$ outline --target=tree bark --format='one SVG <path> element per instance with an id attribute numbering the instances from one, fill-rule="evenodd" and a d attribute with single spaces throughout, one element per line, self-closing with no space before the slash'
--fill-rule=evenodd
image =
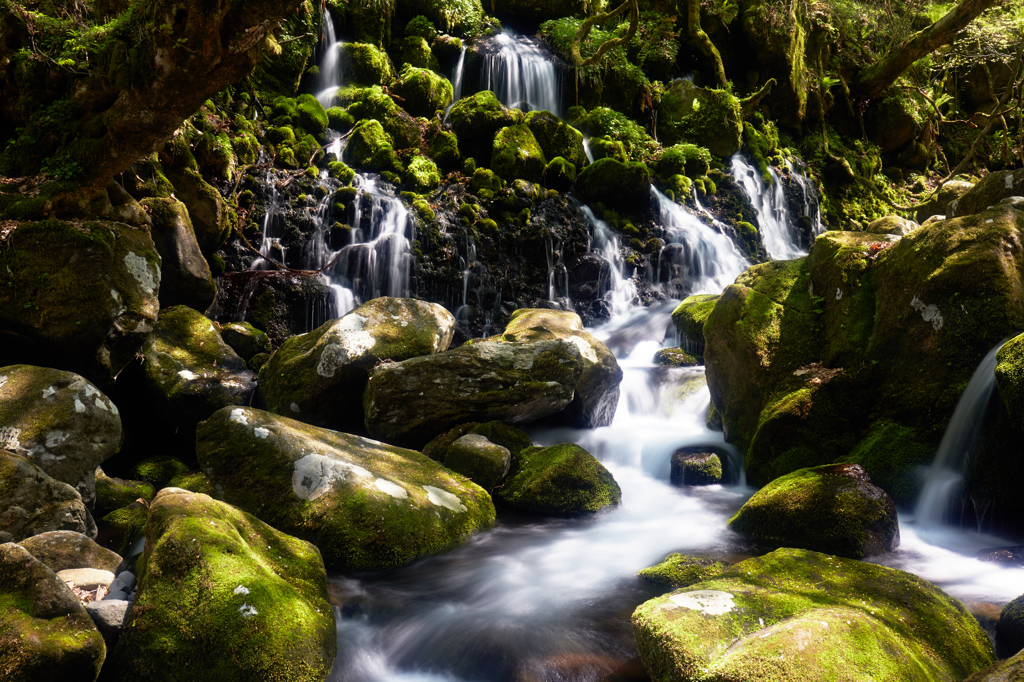
<path id="1" fill-rule="evenodd" d="M 701 50 L 712 62 L 716 79 L 720 87 L 724 88 L 728 87 L 728 82 L 721 57 L 719 52 L 710 38 L 702 28 L 700 22 L 700 0 L 687 0 L 687 28 L 691 39 L 695 41 Z"/>
<path id="2" fill-rule="evenodd" d="M 570 51 L 574 66 L 578 69 L 598 62 L 613 48 L 628 43 L 636 33 L 639 22 L 639 10 L 637 0 L 626 0 L 620 6 L 611 12 L 598 14 L 588 17 L 581 25 L 571 44 Z M 626 36 L 609 40 L 601 44 L 593 55 L 585 59 L 581 55 L 580 46 L 595 25 L 622 14 L 626 9 L 630 9 L 630 24 Z"/>
<path id="3" fill-rule="evenodd" d="M 985 10 L 1000 2 L 1000 0 L 963 0 L 951 10 L 930 26 L 912 35 L 891 53 L 865 69 L 851 89 L 854 99 L 876 99 L 908 68 L 917 60 L 929 54 L 951 40 L 965 27 Z"/>

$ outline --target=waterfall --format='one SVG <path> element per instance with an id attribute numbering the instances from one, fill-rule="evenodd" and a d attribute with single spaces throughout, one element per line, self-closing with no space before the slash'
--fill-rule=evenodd
<path id="1" fill-rule="evenodd" d="M 961 491 L 971 450 L 976 445 L 984 414 L 995 386 L 994 372 L 997 362 L 996 355 L 1007 339 L 1003 339 L 985 356 L 976 370 L 962 396 L 947 427 L 935 458 L 927 474 L 923 488 L 914 512 L 916 522 L 921 525 L 938 525 L 945 522 L 951 505 Z"/>
<path id="2" fill-rule="evenodd" d="M 750 264 L 743 256 L 730 238 L 714 226 L 707 225 L 683 207 L 675 203 L 652 185 L 651 190 L 658 215 L 658 221 L 666 230 L 668 243 L 661 251 L 659 256 L 657 281 L 673 282 L 676 289 L 672 294 L 682 296 L 703 293 L 719 293 L 736 279 Z"/>
<path id="3" fill-rule="evenodd" d="M 794 177 L 801 177 L 796 182 L 804 191 L 805 214 L 812 219 L 812 234 L 807 236 L 802 235 L 788 207 L 782 179 L 773 167 L 769 166 L 768 171 L 772 179 L 771 185 L 766 187 L 759 172 L 738 152 L 731 158 L 731 175 L 747 196 L 755 210 L 763 242 L 770 258 L 774 260 L 788 260 L 808 255 L 809 237 L 813 238 L 821 229 L 820 215 L 817 208 L 816 195 L 809 179 L 796 171 L 794 166 L 789 166 Z"/>
<path id="4" fill-rule="evenodd" d="M 452 100 L 447 106 L 444 113 L 443 121 L 447 122 L 452 106 L 461 99 L 464 76 L 464 66 L 466 50 L 465 44 L 463 45 L 458 59 L 453 69 L 451 80 L 453 91 Z"/>
<path id="5" fill-rule="evenodd" d="M 790 178 L 795 182 L 800 189 L 803 201 L 804 214 L 811 219 L 812 237 L 821 234 L 824 230 L 821 218 L 819 194 L 812 178 L 808 177 L 806 164 L 796 163 L 787 158 L 785 162 L 789 171 Z"/>
<path id="6" fill-rule="evenodd" d="M 543 47 L 537 39 L 520 35 L 509 29 L 504 29 L 501 33 L 494 36 L 485 43 L 486 50 L 481 77 L 481 89 L 493 91 L 503 104 L 511 107 L 525 102 L 531 110 L 545 110 L 561 116 L 559 97 L 559 81 L 554 59 L 551 53 Z"/>
<path id="7" fill-rule="evenodd" d="M 319 74 L 315 82 L 314 88 L 317 100 L 326 108 L 330 107 L 337 91 L 341 84 L 340 49 L 342 42 L 336 39 L 332 17 L 327 9 L 325 10 L 322 25 L 321 44 L 324 50 L 322 58 L 319 64 Z"/>
<path id="8" fill-rule="evenodd" d="M 637 291 L 636 286 L 632 279 L 625 277 L 625 262 L 622 256 L 620 240 L 618 236 L 607 223 L 596 218 L 589 206 L 582 205 L 581 209 L 592 226 L 592 242 L 590 248 L 598 253 L 608 263 L 612 274 L 609 290 L 604 299 L 609 303 L 613 317 L 625 314 L 637 303 Z"/>

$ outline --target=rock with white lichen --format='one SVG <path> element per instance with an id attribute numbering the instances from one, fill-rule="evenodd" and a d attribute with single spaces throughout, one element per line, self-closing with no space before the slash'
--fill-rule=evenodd
<path id="1" fill-rule="evenodd" d="M 264 411 L 250 408 L 224 408 L 200 425 L 197 436 L 197 455 L 201 465 L 224 500 L 251 513 L 284 532 L 292 533 L 319 546 L 329 567 L 345 570 L 372 570 L 400 566 L 423 556 L 450 548 L 494 520 L 495 511 L 488 493 L 468 479 L 448 470 L 422 454 L 348 434 L 323 429 Z"/>
<path id="2" fill-rule="evenodd" d="M 97 466 L 119 450 L 122 439 L 122 425 L 118 410 L 111 400 L 85 378 L 70 372 L 27 365 L 0 367 L 0 447 L 24 457 L 54 478 L 74 486 L 90 508 L 95 499 L 95 471 Z"/>
<path id="3" fill-rule="evenodd" d="M 53 571 L 61 571 L 69 569 L 91 568 L 115 573 L 122 561 L 122 557 L 114 552 L 98 544 L 86 535 L 71 531 L 49 531 L 18 542 Z"/>
<path id="4" fill-rule="evenodd" d="M 140 568 L 136 598 L 107 667 L 112 681 L 160 680 L 169 681 L 258 680 L 273 678 L 282 682 L 321 682 L 329 673 L 337 648 L 334 614 L 328 599 L 325 569 L 317 547 L 278 531 L 251 515 L 203 494 L 165 487 L 152 503 L 146 531 L 146 549 L 138 564 Z"/>
<path id="5" fill-rule="evenodd" d="M 361 428 L 363 420 L 362 397 L 370 369 L 382 361 L 398 361 L 445 351 L 451 342 L 455 327 L 455 319 L 443 306 L 413 299 L 382 297 L 367 302 L 339 319 L 330 321 L 314 331 L 288 339 L 260 370 L 260 393 L 266 406 L 270 411 L 319 426 L 347 429 Z"/>
<path id="6" fill-rule="evenodd" d="M 780 680 L 874 682 L 878 680 L 928 680 L 932 682 L 958 682 L 995 661 L 989 638 L 963 605 L 930 583 L 899 570 L 799 549 L 779 549 L 770 554 L 738 563 L 716 577 L 643 603 L 631 617 L 641 659 L 653 682 L 688 680 L 729 680 L 733 682 Z"/>

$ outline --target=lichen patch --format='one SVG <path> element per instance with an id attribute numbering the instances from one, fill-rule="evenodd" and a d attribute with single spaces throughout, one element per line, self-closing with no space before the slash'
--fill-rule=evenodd
<path id="1" fill-rule="evenodd" d="M 151 295 L 156 291 L 157 284 L 149 268 L 147 260 L 143 257 L 133 252 L 129 252 L 124 259 L 125 266 L 128 271 L 139 283 L 146 292 Z"/>
<path id="2" fill-rule="evenodd" d="M 408 492 L 401 486 L 389 480 L 381 478 L 377 478 L 374 483 L 375 487 L 383 492 L 396 499 L 406 499 L 408 496 Z"/>
<path id="3" fill-rule="evenodd" d="M 456 495 L 442 489 L 432 486 L 422 486 L 428 494 L 428 500 L 436 506 L 440 506 L 456 512 L 465 512 L 469 510 Z"/>
<path id="4" fill-rule="evenodd" d="M 598 363 L 598 357 L 591 344 L 584 339 L 574 335 L 568 338 L 567 341 L 575 345 L 579 350 L 582 357 L 593 363 Z"/>
<path id="5" fill-rule="evenodd" d="M 229 420 L 236 423 L 243 425 L 248 425 L 248 416 L 243 408 L 237 408 L 232 410 Z"/>
<path id="6" fill-rule="evenodd" d="M 943 327 L 944 321 L 938 306 L 933 304 L 926 304 L 915 296 L 911 302 L 911 307 L 915 310 L 921 313 L 923 320 L 931 324 L 934 330 L 938 331 Z"/>
<path id="7" fill-rule="evenodd" d="M 295 462 L 292 480 L 293 491 L 299 498 L 312 501 L 333 490 L 335 483 L 344 482 L 353 477 L 358 478 L 372 478 L 373 476 L 369 471 L 357 465 L 337 459 L 315 453 L 311 453 Z"/>
<path id="8" fill-rule="evenodd" d="M 723 591 L 711 590 L 699 590 L 672 595 L 668 600 L 677 606 L 699 611 L 707 615 L 722 615 L 731 611 L 736 607 L 732 594 Z"/>

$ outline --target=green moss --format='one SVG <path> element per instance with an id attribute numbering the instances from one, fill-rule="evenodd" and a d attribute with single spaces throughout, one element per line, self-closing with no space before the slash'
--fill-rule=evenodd
<path id="1" fill-rule="evenodd" d="M 709 172 L 711 161 L 711 154 L 706 148 L 691 144 L 683 143 L 666 148 L 660 155 L 652 166 L 655 172 L 662 178 L 666 179 L 676 175 L 682 175 L 692 177 L 704 176 Z"/>
<path id="2" fill-rule="evenodd" d="M 452 85 L 447 79 L 425 68 L 421 68 L 407 63 L 403 67 L 401 72 L 391 88 L 392 92 L 404 99 L 403 107 L 410 113 L 416 116 L 433 117 L 437 111 L 442 111 L 453 96 Z"/>
<path id="3" fill-rule="evenodd" d="M 887 420 L 881 420 L 872 424 L 865 435 L 852 451 L 841 460 L 861 464 L 876 484 L 890 494 L 896 503 L 905 506 L 910 506 L 915 502 L 921 486 L 921 471 L 934 459 L 937 444 L 922 441 L 916 430 Z"/>
<path id="4" fill-rule="evenodd" d="M 689 352 L 698 355 L 703 355 L 705 343 L 704 338 L 704 325 L 714 308 L 719 296 L 714 294 L 698 294 L 684 299 L 674 310 L 671 317 L 680 339 L 680 347 Z"/>
<path id="5" fill-rule="evenodd" d="M 661 563 L 642 570 L 637 573 L 638 577 L 660 586 L 675 589 L 686 587 L 713 578 L 726 570 L 727 564 L 707 558 L 683 555 L 679 553 L 672 553 Z"/>
<path id="6" fill-rule="evenodd" d="M 686 80 L 679 80 L 674 82 L 661 100 L 658 123 L 660 138 L 664 145 L 674 145 L 681 142 L 690 142 L 706 148 L 716 156 L 726 159 L 740 149 L 742 131 L 739 101 L 730 93 L 724 90 L 713 90 L 701 88 Z"/>
<path id="7" fill-rule="evenodd" d="M 530 182 L 539 182 L 547 163 L 543 152 L 528 126 L 522 124 L 503 128 L 494 137 L 490 167 L 500 176 L 509 182 L 518 179 L 524 179 Z"/>
<path id="8" fill-rule="evenodd" d="M 176 458 L 168 456 L 155 456 L 143 460 L 134 467 L 133 474 L 137 478 L 162 488 L 170 479 L 189 470 L 188 465 Z"/>
<path id="9" fill-rule="evenodd" d="M 545 168 L 542 175 L 541 182 L 546 187 L 561 192 L 566 192 L 571 188 L 576 176 L 576 166 L 565 159 L 561 157 L 554 157 Z"/>
<path id="10" fill-rule="evenodd" d="M 503 189 L 505 183 L 499 176 L 489 169 L 483 168 L 478 168 L 473 172 L 469 187 L 471 192 L 483 198 L 491 198 L 494 193 Z"/>
<path id="11" fill-rule="evenodd" d="M 658 351 L 654 354 L 653 362 L 659 366 L 668 367 L 690 367 L 702 364 L 702 360 L 686 352 L 680 348 L 665 348 Z"/>
<path id="12" fill-rule="evenodd" d="M 295 123 L 307 132 L 316 136 L 321 136 L 328 127 L 329 119 L 327 112 L 315 97 L 309 94 L 302 94 L 297 97 L 295 106 L 296 116 Z"/>
<path id="13" fill-rule="evenodd" d="M 102 517 L 102 523 L 114 528 L 122 534 L 122 540 L 118 552 L 123 556 L 130 556 L 138 541 L 143 539 L 149 512 L 148 506 L 138 502 L 134 502 L 126 506 L 111 512 Z"/>
<path id="14" fill-rule="evenodd" d="M 328 118 L 328 126 L 333 130 L 343 133 L 348 132 L 355 123 L 355 119 L 352 114 L 337 106 L 333 106 L 326 110 Z"/>
<path id="15" fill-rule="evenodd" d="M 403 186 L 409 190 L 418 193 L 425 193 L 437 188 L 440 184 L 440 173 L 434 162 L 425 156 L 415 155 L 406 165 Z"/>
<path id="16" fill-rule="evenodd" d="M 216 499 L 219 497 L 216 492 L 214 486 L 205 473 L 198 471 L 190 471 L 183 473 L 177 474 L 167 482 L 167 486 L 204 494 Z"/>
<path id="17" fill-rule="evenodd" d="M 152 484 L 144 481 L 134 481 L 108 477 L 103 473 L 102 469 L 98 469 L 95 479 L 96 489 L 96 509 L 106 511 L 119 509 L 128 505 L 138 499 L 152 500 L 156 494 L 156 490 Z"/>
<path id="18" fill-rule="evenodd" d="M 391 65 L 386 54 L 374 45 L 366 43 L 344 43 L 340 49 L 340 59 L 347 81 L 362 85 L 388 85 L 394 77 Z"/>
<path id="19" fill-rule="evenodd" d="M 610 207 L 631 210 L 636 210 L 649 205 L 649 191 L 650 179 L 647 167 L 642 163 L 622 163 L 614 159 L 605 157 L 589 165 L 578 175 L 575 185 L 576 192 L 582 201 L 589 204 L 599 202 Z"/>
<path id="20" fill-rule="evenodd" d="M 361 90 L 359 99 L 349 105 L 348 110 L 355 120 L 376 119 L 391 138 L 396 149 L 419 148 L 422 139 L 424 124 L 403 111 L 382 88 L 375 86 Z"/>
<path id="21" fill-rule="evenodd" d="M 623 114 L 606 107 L 597 107 L 592 110 L 571 121 L 572 125 L 587 136 L 621 143 L 629 160 L 636 161 L 646 161 L 659 147 L 643 128 Z M 596 143 L 592 140 L 590 144 L 593 151 L 602 147 L 600 142 Z M 605 156 L 614 156 L 606 153 Z"/>
<path id="22" fill-rule="evenodd" d="M 472 422 L 460 425 L 438 436 L 427 444 L 422 450 L 423 454 L 438 462 L 443 462 L 449 447 L 457 440 L 466 434 L 475 434 L 484 436 L 491 442 L 509 449 L 514 461 L 520 452 L 534 445 L 527 434 L 515 427 L 500 421 L 492 421 L 482 423 Z"/>
<path id="23" fill-rule="evenodd" d="M 355 176 L 355 171 L 350 168 L 342 161 L 328 162 L 328 171 L 331 176 L 339 180 L 346 185 L 350 185 Z"/>
<path id="24" fill-rule="evenodd" d="M 495 500 L 514 509 L 551 516 L 574 516 L 597 512 L 608 507 L 618 505 L 621 497 L 619 486 L 609 472 L 587 451 L 575 444 L 562 444 L 544 448 L 532 447 L 521 451 L 504 485 L 495 492 Z"/>
<path id="25" fill-rule="evenodd" d="M 353 128 L 351 136 L 342 156 L 344 161 L 349 165 L 361 170 L 373 172 L 379 172 L 387 170 L 394 172 L 400 171 L 401 167 L 392 147 L 390 138 L 385 132 L 380 123 L 374 119 L 362 120 Z"/>
<path id="26" fill-rule="evenodd" d="M 459 150 L 462 158 L 473 157 L 482 165 L 490 165 L 490 158 L 494 137 L 499 130 L 506 127 L 520 124 L 526 119 L 522 112 L 508 109 L 502 105 L 492 91 L 482 91 L 468 97 L 464 97 L 454 104 L 448 116 L 453 130 L 458 137 Z"/>
<path id="27" fill-rule="evenodd" d="M 589 140 L 588 144 L 595 161 L 604 158 L 609 157 L 622 162 L 628 162 L 628 158 L 625 145 L 620 140 L 612 140 L 602 137 L 594 137 Z"/>
<path id="28" fill-rule="evenodd" d="M 428 41 L 419 36 L 410 36 L 399 41 L 397 47 L 393 52 L 396 56 L 396 63 L 434 71 L 440 70 L 437 58 L 432 53 Z"/>
<path id="29" fill-rule="evenodd" d="M 428 153 L 438 166 L 448 172 L 456 170 L 460 167 L 461 157 L 459 150 L 457 137 L 453 132 L 439 129 L 434 132 L 428 144 Z"/>
<path id="30" fill-rule="evenodd" d="M 562 157 L 578 169 L 582 169 L 587 162 L 583 141 L 583 135 L 579 131 L 562 121 L 552 113 L 544 111 L 531 111 L 526 116 L 526 123 L 544 154 L 548 158 Z"/>
<path id="31" fill-rule="evenodd" d="M 405 30 L 406 36 L 418 36 L 429 42 L 433 40 L 437 35 L 437 31 L 433 23 L 426 17 L 422 15 L 417 15 L 406 24 Z"/>

